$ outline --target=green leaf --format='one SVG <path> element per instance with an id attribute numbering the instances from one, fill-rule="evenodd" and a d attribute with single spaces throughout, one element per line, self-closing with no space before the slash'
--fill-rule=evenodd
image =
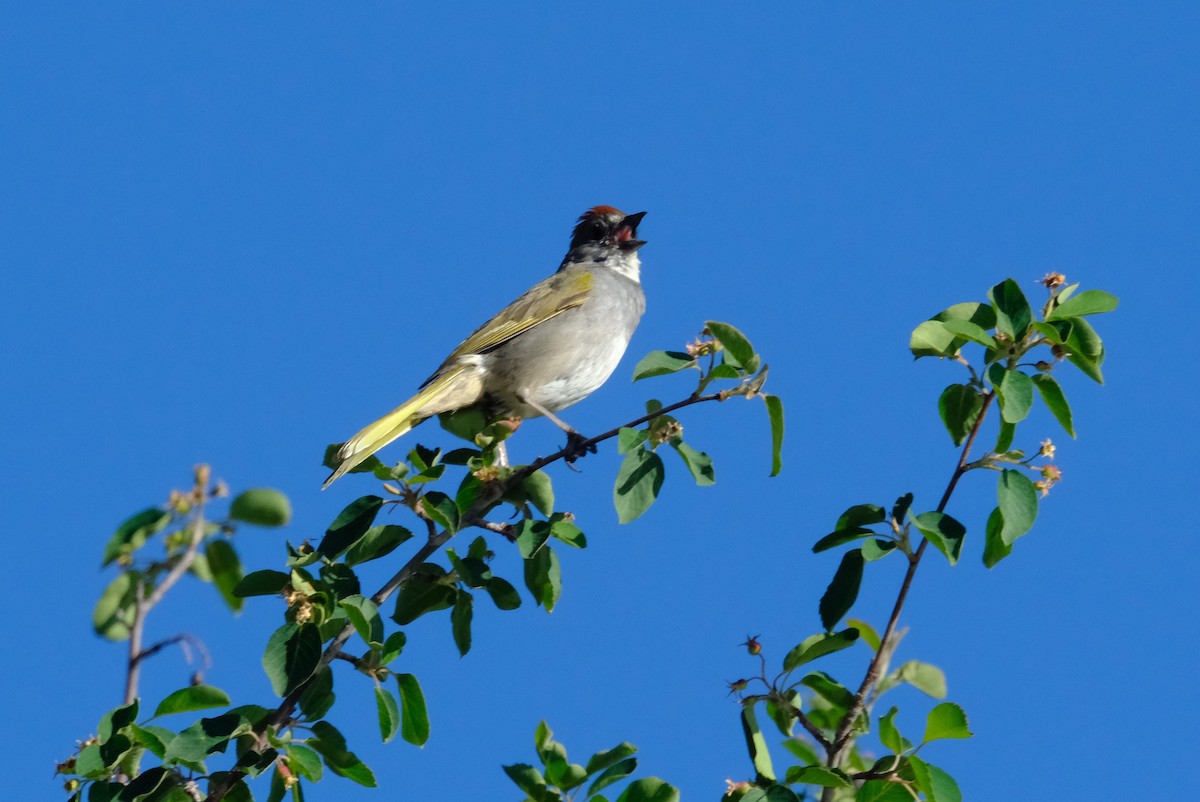
<path id="1" fill-rule="evenodd" d="M 140 703 L 136 699 L 129 704 L 120 706 L 109 711 L 102 717 L 99 723 L 97 733 L 100 741 L 104 742 L 108 740 L 116 733 L 133 723 L 137 719 Z"/>
<path id="2" fill-rule="evenodd" d="M 736 328 L 729 324 L 716 321 L 707 321 L 705 325 L 714 338 L 719 341 L 725 350 L 725 362 L 742 369 L 749 373 L 755 373 L 759 367 L 759 359 L 752 346 L 744 335 Z"/>
<path id="3" fill-rule="evenodd" d="M 846 711 L 853 705 L 854 694 L 847 688 L 835 680 L 825 672 L 812 672 L 801 679 L 801 684 L 811 689 L 828 702 Z"/>
<path id="4" fill-rule="evenodd" d="M 844 529 L 839 529 L 823 537 L 814 544 L 812 549 L 815 554 L 860 539 L 877 535 L 877 533 L 870 529 L 856 526 Z"/>
<path id="5" fill-rule="evenodd" d="M 831 630 L 850 610 L 857 598 L 862 581 L 864 562 L 862 553 L 857 549 L 852 549 L 845 552 L 832 580 L 819 602 L 819 611 L 822 623 L 827 631 Z"/>
<path id="6" fill-rule="evenodd" d="M 399 657 L 406 643 L 406 635 L 401 631 L 396 631 L 388 635 L 382 646 L 380 657 L 381 664 L 387 665 Z"/>
<path id="7" fill-rule="evenodd" d="M 1017 283 L 1010 278 L 992 288 L 988 294 L 996 315 L 996 329 L 1013 341 L 1021 340 L 1032 322 L 1032 311 L 1027 300 Z"/>
<path id="8" fill-rule="evenodd" d="M 781 456 L 784 433 L 784 416 L 782 400 L 777 396 L 764 393 L 762 397 L 766 405 L 770 422 L 772 442 L 772 467 L 769 475 L 773 477 L 780 473 L 782 464 Z"/>
<path id="9" fill-rule="evenodd" d="M 378 720 L 382 741 L 386 743 L 391 741 L 399 730 L 401 719 L 398 703 L 391 693 L 381 686 L 376 685 L 374 690 L 376 699 Z"/>
<path id="10" fill-rule="evenodd" d="M 231 704 L 231 700 L 225 692 L 215 687 L 207 685 L 197 685 L 178 690 L 170 694 L 159 703 L 154 713 L 153 718 L 176 713 L 193 711 L 224 706 Z"/>
<path id="11" fill-rule="evenodd" d="M 551 528 L 548 522 L 526 519 L 518 526 L 515 537 L 515 541 L 522 558 L 527 560 L 537 553 L 551 536 Z"/>
<path id="12" fill-rule="evenodd" d="M 671 351 L 656 350 L 649 353 L 635 366 L 633 374 L 633 382 L 646 378 L 674 373 L 685 369 L 698 367 L 695 359 L 686 353 Z"/>
<path id="13" fill-rule="evenodd" d="M 165 727 L 150 725 L 140 726 L 136 724 L 130 724 L 130 730 L 137 742 L 161 760 L 166 753 L 166 745 L 175 737 L 175 732 Z"/>
<path id="14" fill-rule="evenodd" d="M 1028 414 L 1032 405 L 1033 395 L 1033 384 L 1028 376 L 1016 369 L 1008 370 L 998 363 L 989 368 L 988 376 L 996 389 L 1003 419 L 1006 423 L 1015 424 L 1021 422 Z"/>
<path id="15" fill-rule="evenodd" d="M 661 489 L 665 475 L 665 468 L 659 455 L 642 449 L 638 449 L 627 454 L 623 461 L 614 486 L 614 502 L 620 523 L 629 523 L 644 514 L 654 502 Z"/>
<path id="16" fill-rule="evenodd" d="M 923 743 L 941 739 L 956 739 L 967 738 L 973 735 L 969 730 L 966 715 L 959 705 L 949 702 L 942 702 L 928 712 Z"/>
<path id="17" fill-rule="evenodd" d="M 321 781 L 323 774 L 322 764 L 318 753 L 301 743 L 294 742 L 287 745 L 285 752 L 287 756 L 288 765 L 295 774 L 313 782 Z"/>
<path id="18" fill-rule="evenodd" d="M 897 670 L 898 678 L 936 699 L 944 699 L 947 693 L 946 680 L 943 671 L 936 666 L 915 660 L 909 660 Z"/>
<path id="19" fill-rule="evenodd" d="M 493 576 L 485 583 L 484 588 L 498 609 L 505 610 L 517 609 L 522 603 L 518 592 L 510 583 L 502 578 Z"/>
<path id="20" fill-rule="evenodd" d="M 789 671 L 820 657 L 849 647 L 859 638 L 859 631 L 853 628 L 848 628 L 836 633 L 825 633 L 814 635 L 806 639 L 789 651 L 784 661 L 784 670 Z"/>
<path id="21" fill-rule="evenodd" d="M 637 749 L 634 745 L 627 742 L 623 742 L 608 750 L 602 750 L 592 755 L 587 761 L 586 770 L 590 775 L 615 765 L 636 753 Z M 597 789 L 593 787 L 588 790 L 588 796 L 594 794 Z"/>
<path id="22" fill-rule="evenodd" d="M 93 611 L 93 627 L 96 633 L 112 641 L 123 641 L 129 638 L 129 624 L 132 620 L 133 608 L 136 603 L 136 587 L 142 576 L 136 572 L 126 572 L 118 575 L 103 591 Z"/>
<path id="23" fill-rule="evenodd" d="M 546 783 L 540 771 L 534 767 L 527 764 L 502 765 L 503 772 L 532 800 L 541 800 L 546 787 Z"/>
<path id="24" fill-rule="evenodd" d="M 1059 423 L 1072 438 L 1076 437 L 1073 425 L 1071 409 L 1061 388 L 1052 376 L 1045 374 L 1039 374 L 1032 378 L 1034 386 L 1038 391 L 1043 401 Z"/>
<path id="25" fill-rule="evenodd" d="M 1016 428 L 1015 424 L 1010 423 L 1002 420 L 1000 424 L 996 444 L 993 450 L 998 453 L 1003 453 L 1009 450 L 1014 440 Z"/>
<path id="26" fill-rule="evenodd" d="M 1062 302 L 1046 317 L 1047 321 L 1104 313 L 1115 310 L 1118 305 L 1118 299 L 1109 293 L 1099 290 L 1087 290 L 1077 294 Z"/>
<path id="27" fill-rule="evenodd" d="M 962 524 L 947 514 L 932 511 L 923 513 L 913 518 L 913 525 L 947 558 L 952 566 L 957 562 L 961 553 L 962 544 L 966 531 Z"/>
<path id="28" fill-rule="evenodd" d="M 370 599 L 357 593 L 342 599 L 338 603 L 340 607 L 346 611 L 347 617 L 357 632 L 368 645 L 382 642 L 384 637 L 384 625 L 377 605 Z"/>
<path id="29" fill-rule="evenodd" d="M 205 553 L 214 584 L 229 608 L 235 612 L 241 611 L 244 603 L 243 597 L 237 595 L 235 591 L 243 578 L 243 569 L 239 558 L 234 548 L 228 541 L 221 539 L 212 539 L 206 544 Z"/>
<path id="30" fill-rule="evenodd" d="M 372 771 L 352 752 L 348 750 L 343 736 L 333 725 L 326 721 L 319 721 L 310 725 L 315 737 L 307 740 L 307 745 L 319 753 L 325 762 L 326 766 L 336 774 L 367 787 L 376 787 L 376 780 Z"/>
<path id="31" fill-rule="evenodd" d="M 550 520 L 550 534 L 562 542 L 574 548 L 586 548 L 587 542 L 585 535 L 573 522 L 573 516 L 568 516 L 562 513 L 555 513 Z"/>
<path id="32" fill-rule="evenodd" d="M 843 772 L 820 765 L 809 765 L 807 766 L 794 766 L 789 768 L 786 777 L 786 783 L 791 784 L 806 784 L 832 788 L 849 788 L 854 784 Z"/>
<path id="33" fill-rule="evenodd" d="M 277 595 L 283 592 L 290 584 L 290 578 L 288 574 L 272 570 L 260 570 L 248 574 L 240 580 L 233 590 L 234 594 L 241 597 L 246 597 L 266 595 Z"/>
<path id="34" fill-rule="evenodd" d="M 455 644 L 462 657 L 470 650 L 471 642 L 471 624 L 473 616 L 473 597 L 469 592 L 459 591 L 451 613 L 452 633 Z"/>
<path id="35" fill-rule="evenodd" d="M 854 797 L 855 802 L 912 802 L 913 798 L 902 784 L 881 780 L 869 780 L 859 787 Z"/>
<path id="36" fill-rule="evenodd" d="M 899 709 L 893 705 L 888 712 L 879 718 L 878 727 L 878 735 L 881 742 L 885 747 L 895 754 L 901 754 L 906 751 L 904 740 L 893 721 Z"/>
<path id="37" fill-rule="evenodd" d="M 867 538 L 859 548 L 864 560 L 868 562 L 875 561 L 887 556 L 895 550 L 897 546 L 895 541 L 879 538 Z"/>
<path id="38" fill-rule="evenodd" d="M 627 427 L 620 427 L 618 433 L 618 438 L 617 447 L 618 453 L 623 455 L 641 447 L 644 442 L 648 439 L 649 433 L 648 429 L 635 429 Z"/>
<path id="39" fill-rule="evenodd" d="M 406 742 L 419 746 L 427 742 L 430 732 L 430 728 L 425 699 L 417 678 L 413 674 L 401 673 L 395 675 L 398 683 L 402 714 L 401 721 L 401 735 Z"/>
<path id="40" fill-rule="evenodd" d="M 270 488 L 254 488 L 243 492 L 233 499 L 230 508 L 230 519 L 261 526 L 282 526 L 290 521 L 292 513 L 290 502 L 286 495 L 278 490 Z"/>
<path id="41" fill-rule="evenodd" d="M 774 783 L 776 778 L 766 741 L 757 722 L 755 710 L 755 702 L 751 699 L 743 702 L 741 706 L 741 722 L 749 755 L 756 771 L 758 783 Z"/>
<path id="42" fill-rule="evenodd" d="M 1000 534 L 1002 542 L 1010 546 L 1019 537 L 1031 529 L 1036 518 L 1038 510 L 1038 500 L 1036 487 L 1030 479 L 1018 470 L 1004 470 L 1001 474 L 997 487 L 998 507 L 1003 517 L 1003 527 Z"/>
<path id="43" fill-rule="evenodd" d="M 302 715 L 309 720 L 317 720 L 323 717 L 332 707 L 336 700 L 336 696 L 333 691 L 334 684 L 332 671 L 329 666 L 324 666 L 316 672 L 302 694 L 298 702 Z"/>
<path id="44" fill-rule="evenodd" d="M 968 320 L 964 320 L 951 318 L 944 320 L 942 324 L 946 330 L 957 336 L 984 346 L 992 350 L 997 350 L 998 346 L 993 337 L 981 326 Z"/>
<path id="45" fill-rule="evenodd" d="M 835 526 L 835 530 L 842 530 L 857 527 L 861 527 L 883 522 L 886 518 L 886 513 L 882 507 L 874 504 L 858 504 L 847 509 L 839 518 Z"/>
<path id="46" fill-rule="evenodd" d="M 276 695 L 284 697 L 311 676 L 318 666 L 321 655 L 321 638 L 315 625 L 289 623 L 279 628 L 270 636 L 262 662 Z"/>
<path id="47" fill-rule="evenodd" d="M 200 761 L 210 754 L 225 751 L 230 741 L 234 738 L 252 731 L 255 723 L 233 710 L 219 716 L 201 719 L 181 732 L 167 744 L 166 761 L 183 760 L 193 762 Z"/>
<path id="48" fill-rule="evenodd" d="M 638 762 L 636 758 L 629 757 L 620 760 L 604 768 L 601 772 L 587 789 L 587 796 L 592 797 L 601 790 L 628 777 L 636 769 Z M 601 769 L 591 769 L 591 762 L 589 761 L 588 774 Z"/>
<path id="49" fill-rule="evenodd" d="M 441 581 L 447 572 L 440 566 L 430 563 L 423 563 L 401 585 L 392 619 L 403 626 L 408 624 L 427 613 L 449 608 L 454 604 L 457 592 L 453 587 Z"/>
<path id="50" fill-rule="evenodd" d="M 678 790 L 659 778 L 651 777 L 637 780 L 630 784 L 618 798 L 617 802 L 679 802 L 680 795 Z"/>
<path id="51" fill-rule="evenodd" d="M 171 519 L 171 515 L 160 508 L 148 508 L 129 518 L 120 525 L 106 546 L 101 565 L 106 566 L 122 555 L 128 555 L 139 549 L 149 537 L 165 528 Z"/>
<path id="52" fill-rule="evenodd" d="M 878 651 L 882 641 L 877 631 L 868 623 L 861 619 L 852 618 L 847 620 L 847 625 L 857 630 L 860 636 L 869 646 L 874 651 Z"/>
<path id="53" fill-rule="evenodd" d="M 554 551 L 547 547 L 540 550 L 524 562 L 524 576 L 526 584 L 537 603 L 545 608 L 547 612 L 551 612 L 556 604 L 561 594 L 561 567 Z"/>
<path id="54" fill-rule="evenodd" d="M 684 441 L 672 441 L 671 445 L 683 459 L 698 486 L 709 486 L 715 484 L 715 478 L 711 458 L 707 453 L 698 451 L 689 446 Z"/>
<path id="55" fill-rule="evenodd" d="M 318 548 L 318 553 L 330 559 L 335 559 L 353 545 L 366 534 L 384 501 L 378 496 L 368 495 L 354 501 L 342 510 L 327 531 Z"/>
<path id="56" fill-rule="evenodd" d="M 532 505 L 543 514 L 548 517 L 554 512 L 554 494 L 550 476 L 543 471 L 536 471 L 523 480 L 523 486 Z"/>
<path id="57" fill-rule="evenodd" d="M 944 390 L 939 399 L 939 413 L 955 445 L 961 445 L 975 424 L 983 407 L 983 400 L 977 388 L 969 384 L 951 384 Z"/>
<path id="58" fill-rule="evenodd" d="M 991 568 L 1011 554 L 1012 548 L 1011 544 L 1005 543 L 1002 537 L 1004 522 L 1002 511 L 997 507 L 991 513 L 987 523 L 983 556 L 983 561 L 986 567 Z"/>
<path id="59" fill-rule="evenodd" d="M 911 767 L 919 789 L 924 792 L 928 802 L 962 802 L 962 794 L 955 780 L 943 770 L 913 755 L 908 758 Z"/>
<path id="60" fill-rule="evenodd" d="M 446 530 L 451 533 L 457 532 L 460 525 L 460 517 L 459 510 L 454 500 L 445 494 L 438 491 L 428 491 L 422 498 L 422 505 L 425 512 L 433 521 Z"/>
<path id="61" fill-rule="evenodd" d="M 383 557 L 411 538 L 413 534 L 407 528 L 396 525 L 383 525 L 369 527 L 364 535 L 348 549 L 344 561 L 347 566 L 354 566 Z"/>
<path id="62" fill-rule="evenodd" d="M 927 356 L 938 357 L 951 357 L 955 355 L 960 347 L 961 339 L 946 328 L 944 322 L 937 320 L 929 320 L 921 323 L 915 328 L 910 336 L 909 347 L 915 358 L 919 358 Z"/>

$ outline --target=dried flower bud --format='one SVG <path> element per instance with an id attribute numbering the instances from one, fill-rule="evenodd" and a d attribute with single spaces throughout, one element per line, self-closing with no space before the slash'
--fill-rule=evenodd
<path id="1" fill-rule="evenodd" d="M 1046 458 L 1053 458 L 1056 450 L 1056 448 L 1052 442 L 1048 437 L 1045 441 L 1041 441 L 1039 455 Z"/>
<path id="2" fill-rule="evenodd" d="M 749 681 L 746 679 L 738 679 L 727 684 L 731 693 L 736 693 L 746 689 Z"/>
<path id="3" fill-rule="evenodd" d="M 758 640 L 758 636 L 747 636 L 746 640 L 742 645 L 746 647 L 748 653 L 755 656 L 761 654 L 762 650 L 761 644 Z"/>
<path id="4" fill-rule="evenodd" d="M 1034 364 L 1037 369 L 1042 372 L 1047 372 L 1051 370 L 1053 366 L 1052 363 L 1047 362 L 1043 360 L 1041 360 Z"/>
<path id="5" fill-rule="evenodd" d="M 211 467 L 206 464 L 199 464 L 194 467 L 194 481 L 196 486 L 203 488 L 208 486 L 211 476 Z"/>
<path id="6" fill-rule="evenodd" d="M 714 340 L 703 340 L 698 338 L 692 342 L 685 345 L 685 349 L 689 356 L 696 357 L 709 354 L 714 351 Z"/>
<path id="7" fill-rule="evenodd" d="M 485 466 L 473 472 L 473 476 L 481 482 L 486 483 L 497 481 L 500 477 L 500 469 L 495 466 Z"/>
<path id="8" fill-rule="evenodd" d="M 225 481 L 218 479 L 211 491 L 211 496 L 215 498 L 220 498 L 227 497 L 230 493 L 229 488 Z"/>
<path id="9" fill-rule="evenodd" d="M 727 785 L 727 790 L 724 796 L 728 797 L 733 795 L 735 793 L 743 793 L 751 790 L 751 783 L 744 781 L 740 781 L 736 782 L 727 778 L 725 781 Z"/>
<path id="10" fill-rule="evenodd" d="M 1065 275 L 1057 272 L 1050 272 L 1045 274 L 1041 280 L 1041 282 L 1047 289 L 1054 289 L 1063 285 L 1066 281 Z"/>

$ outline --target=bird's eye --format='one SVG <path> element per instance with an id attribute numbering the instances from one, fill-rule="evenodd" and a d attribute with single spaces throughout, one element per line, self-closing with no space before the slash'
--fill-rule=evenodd
<path id="1" fill-rule="evenodd" d="M 603 238 L 607 232 L 607 227 L 603 221 L 597 220 L 593 222 L 591 227 L 594 238 L 599 239 Z"/>

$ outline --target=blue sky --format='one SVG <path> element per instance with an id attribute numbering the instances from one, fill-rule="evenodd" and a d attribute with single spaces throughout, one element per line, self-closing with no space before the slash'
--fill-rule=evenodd
<path id="1" fill-rule="evenodd" d="M 641 748 L 642 768 L 705 800 L 752 773 L 726 682 L 754 669 L 736 644 L 759 633 L 774 661 L 819 626 L 815 608 L 837 560 L 808 550 L 847 505 L 916 492 L 918 507 L 933 508 L 957 457 L 936 416 L 936 395 L 959 375 L 951 365 L 909 359 L 907 335 L 919 321 L 1012 275 L 1035 297 L 1035 280 L 1051 269 L 1121 296 L 1121 310 L 1097 322 L 1109 346 L 1105 388 L 1071 372 L 1063 379 L 1081 437 L 1071 442 L 1040 412 L 1022 431 L 1023 446 L 1052 435 L 1066 476 L 1008 562 L 989 572 L 978 563 L 993 477 L 970 475 L 949 510 L 969 526 L 965 560 L 952 570 L 932 559 L 921 569 L 902 623 L 911 628 L 899 655 L 940 664 L 977 737 L 939 745 L 925 756 L 956 775 L 968 799 L 1109 798 L 1135 743 L 1169 755 L 1197 713 L 1197 556 L 1187 525 L 1164 520 L 1195 497 L 1195 350 L 1183 340 L 1198 284 L 1200 9 L 1189 3 L 688 4 L 603 4 L 288 4 L 287 8 L 172 4 L 9 4 L 0 36 L 0 208 L 7 470 L 0 491 L 10 545 L 10 656 L 0 667 L 7 718 L 23 735 L 8 751 L 32 798 L 57 798 L 52 768 L 121 696 L 122 650 L 91 635 L 91 605 L 110 577 L 97 569 L 102 546 L 121 519 L 188 483 L 192 464 L 207 461 L 232 487 L 275 486 L 292 496 L 296 520 L 286 531 L 245 529 L 238 542 L 250 567 L 277 567 L 284 540 L 318 536 L 346 502 L 375 486 L 356 476 L 320 493 L 322 450 L 403 399 L 476 324 L 558 265 L 576 215 L 599 202 L 649 212 L 641 229 L 648 311 L 615 378 L 566 416 L 581 431 L 599 431 L 638 415 L 647 397 L 682 398 L 685 380 L 629 384 L 632 364 L 649 349 L 681 347 L 708 318 L 738 324 L 772 366 L 768 389 L 784 397 L 789 418 L 784 475 L 769 481 L 768 425 L 760 407 L 736 402 L 683 414 L 689 442 L 714 456 L 718 485 L 696 489 L 674 464 L 660 502 L 640 521 L 619 527 L 609 499 L 618 461 L 610 446 L 572 472 L 553 468 L 560 506 L 576 512 L 591 547 L 564 556 L 565 592 L 558 610 L 499 613 L 478 605 L 473 652 L 459 659 L 443 615 L 413 624 L 401 668 L 422 678 L 434 723 L 426 748 L 378 744 L 369 682 L 341 679 L 335 719 L 390 792 L 325 781 L 321 799 L 379 799 L 399 788 L 451 786 L 466 799 L 517 799 L 499 764 L 532 760 L 532 729 L 545 717 L 576 756 L 629 739 Z M 232 624 L 209 588 L 179 590 L 149 626 L 151 639 L 185 630 L 206 641 L 215 661 L 206 677 L 247 704 L 271 699 L 258 659 L 278 609 L 260 599 Z M 899 581 L 900 564 L 872 566 L 856 614 L 880 622 Z M 171 652 L 149 664 L 145 692 L 161 695 L 186 683 L 191 668 Z M 559 445 L 554 427 L 534 421 L 513 442 L 514 457 L 530 459 Z M 1178 779 L 1143 765 L 1134 783 L 1144 798 L 1171 794 Z M 926 701 L 897 691 L 901 729 L 919 730 Z M 856 685 L 866 649 L 829 668 Z M 501 553 L 496 572 L 519 579 L 516 554 Z"/>

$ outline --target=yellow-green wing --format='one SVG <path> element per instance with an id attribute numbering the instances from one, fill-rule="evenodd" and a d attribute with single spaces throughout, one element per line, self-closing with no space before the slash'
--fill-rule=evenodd
<path id="1" fill-rule="evenodd" d="M 437 373 L 463 356 L 484 353 L 572 308 L 579 306 L 587 299 L 592 287 L 592 274 L 587 270 L 575 268 L 558 272 L 537 284 L 476 330 L 449 355 Z"/>

